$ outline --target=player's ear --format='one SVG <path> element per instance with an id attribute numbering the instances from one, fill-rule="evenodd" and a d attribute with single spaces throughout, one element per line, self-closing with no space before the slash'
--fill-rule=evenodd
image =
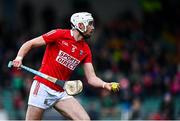
<path id="1" fill-rule="evenodd" d="M 83 23 L 78 23 L 79 30 L 80 28 L 83 32 L 85 29 L 85 27 Z"/>

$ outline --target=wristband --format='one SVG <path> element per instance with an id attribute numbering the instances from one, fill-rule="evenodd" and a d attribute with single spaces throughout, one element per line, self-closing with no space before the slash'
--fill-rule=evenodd
<path id="1" fill-rule="evenodd" d="M 24 58 L 22 56 L 18 56 L 17 55 L 16 60 L 22 60 Z"/>

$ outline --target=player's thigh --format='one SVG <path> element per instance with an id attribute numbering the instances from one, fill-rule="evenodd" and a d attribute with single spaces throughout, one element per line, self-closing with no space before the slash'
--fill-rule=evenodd
<path id="1" fill-rule="evenodd" d="M 90 120 L 90 119 L 87 113 L 78 101 L 73 97 L 70 97 L 72 98 L 68 98 L 63 100 L 58 101 L 55 105 L 54 108 L 59 112 L 66 117 L 70 119 L 77 120 Z"/>
<path id="2" fill-rule="evenodd" d="M 39 108 L 34 106 L 28 105 L 27 111 L 26 114 L 26 120 L 41 120 L 42 118 L 43 112 L 44 114 L 44 109 Z"/>

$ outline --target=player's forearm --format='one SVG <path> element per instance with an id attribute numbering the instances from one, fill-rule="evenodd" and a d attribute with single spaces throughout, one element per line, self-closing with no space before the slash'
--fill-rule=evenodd
<path id="1" fill-rule="evenodd" d="M 17 57 L 21 57 L 23 60 L 24 57 L 29 51 L 32 47 L 32 45 L 30 41 L 28 41 L 24 43 L 21 47 L 18 52 Z"/>
<path id="2" fill-rule="evenodd" d="M 17 57 L 23 58 L 30 50 L 30 49 L 34 47 L 38 47 L 46 44 L 43 38 L 41 37 L 43 36 L 38 36 L 40 37 L 35 38 L 24 43 L 21 47 L 18 52 Z"/>
<path id="3" fill-rule="evenodd" d="M 103 88 L 106 83 L 107 82 L 105 82 L 96 76 L 94 76 L 95 77 L 91 77 L 89 80 L 88 78 L 88 83 L 93 86 L 95 87 L 99 87 Z"/>

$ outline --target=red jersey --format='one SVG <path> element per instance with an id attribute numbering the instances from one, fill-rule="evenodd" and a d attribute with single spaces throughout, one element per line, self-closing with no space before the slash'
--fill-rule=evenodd
<path id="1" fill-rule="evenodd" d="M 59 79 L 60 80 L 68 80 L 70 77 L 73 70 L 81 63 L 92 63 L 92 57 L 90 49 L 88 45 L 85 41 L 84 39 L 79 41 L 76 41 L 73 36 L 70 30 L 56 29 L 57 30 L 53 30 L 43 35 L 42 36 L 46 43 L 46 48 L 43 59 L 42 64 L 39 70 L 39 71 L 51 76 Z M 38 76 L 35 76 L 34 79 L 57 91 L 63 91 L 63 88 L 49 81 Z"/>

